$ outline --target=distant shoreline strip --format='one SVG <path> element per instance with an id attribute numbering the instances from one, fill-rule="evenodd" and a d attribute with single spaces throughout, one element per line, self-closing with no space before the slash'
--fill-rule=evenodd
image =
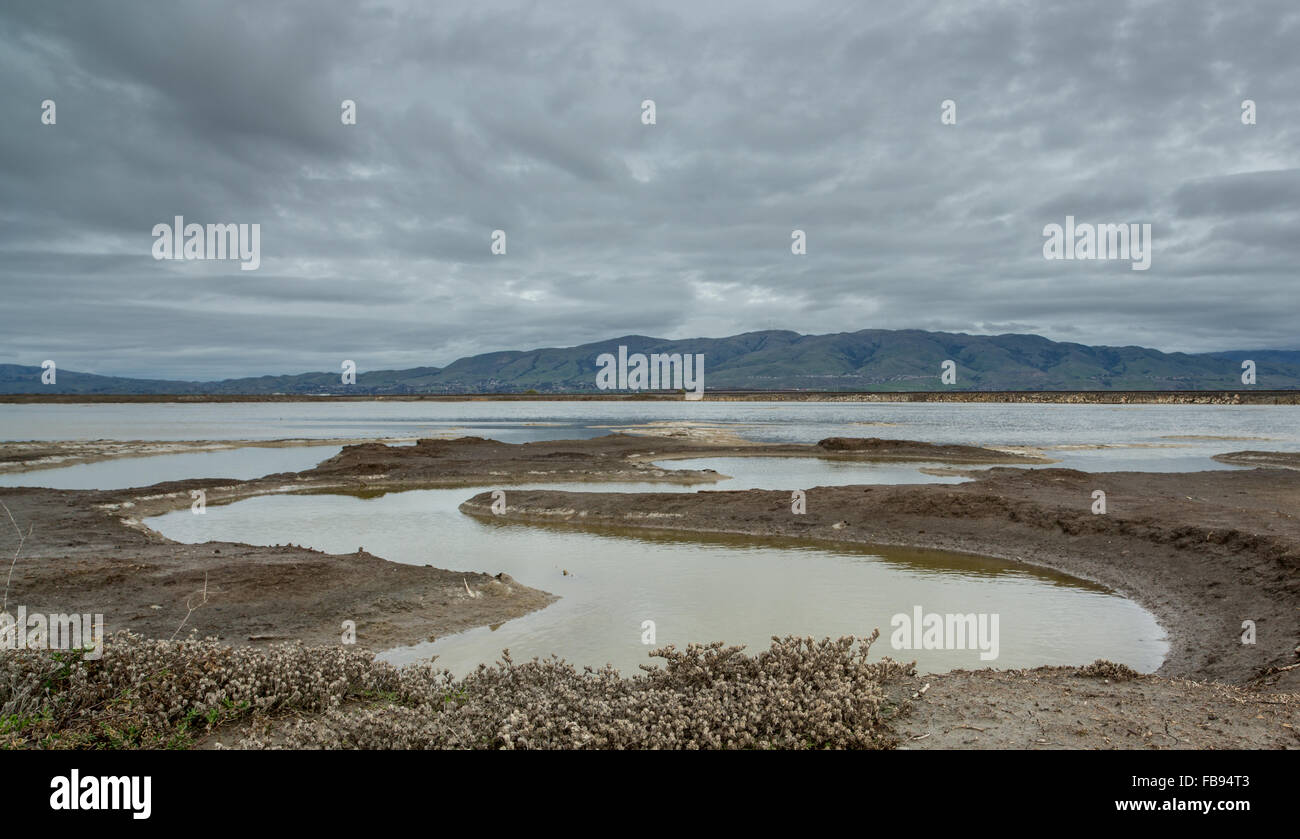
<path id="1" fill-rule="evenodd" d="M 704 402 L 875 402 L 1121 404 L 1222 404 L 1227 405 L 1300 404 L 1300 390 L 1253 390 L 1053 391 L 742 391 L 711 390 L 704 393 Z M 358 402 L 381 401 L 399 402 L 536 401 L 684 401 L 680 393 L 576 393 L 407 394 L 327 395 L 293 394 L 260 395 L 253 394 L 0 394 L 0 403 L 12 404 L 179 403 L 310 402 Z"/>

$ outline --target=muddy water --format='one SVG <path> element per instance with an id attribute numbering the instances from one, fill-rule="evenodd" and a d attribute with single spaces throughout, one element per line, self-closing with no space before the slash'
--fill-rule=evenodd
<path id="1" fill-rule="evenodd" d="M 1158 667 L 1168 647 L 1153 616 L 1135 604 L 1083 581 L 994 560 L 920 551 L 866 550 L 739 538 L 694 539 L 650 537 L 634 532 L 594 532 L 478 521 L 458 513 L 457 506 L 476 489 L 407 491 L 368 499 L 339 495 L 269 496 L 209 509 L 203 517 L 183 510 L 149 520 L 148 525 L 182 542 L 225 540 L 266 544 L 295 543 L 337 553 L 361 548 L 394 561 L 489 573 L 506 572 L 521 582 L 562 597 L 546 609 L 509 622 L 386 652 L 383 657 L 398 664 L 437 656 L 440 664 L 460 674 L 497 658 L 505 647 L 516 660 L 555 654 L 580 665 L 612 665 L 627 673 L 648 662 L 645 621 L 654 622 L 654 645 L 720 640 L 763 649 L 772 635 L 863 635 L 879 627 L 878 653 L 917 662 L 923 672 L 982 666 L 1010 667 L 1086 663 L 1102 656 L 1146 672 Z M 981 659 L 979 650 L 890 649 L 891 619 L 920 606 L 925 613 L 998 615 L 998 658 Z M 774 485 L 779 476 L 757 463 L 728 473 L 746 472 L 740 483 Z M 665 491 L 656 484 L 599 485 L 607 491 Z"/>

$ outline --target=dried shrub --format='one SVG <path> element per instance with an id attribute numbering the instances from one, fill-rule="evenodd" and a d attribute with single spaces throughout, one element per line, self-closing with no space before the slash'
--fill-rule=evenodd
<path id="1" fill-rule="evenodd" d="M 611 668 L 581 670 L 555 658 L 516 663 L 507 655 L 493 667 L 483 665 L 461 680 L 430 666 L 402 669 L 395 706 L 338 709 L 292 725 L 280 744 L 290 747 L 349 748 L 565 749 L 878 748 L 892 745 L 892 735 L 883 727 L 884 682 L 913 672 L 913 668 L 890 661 L 868 662 L 868 650 L 879 634 L 863 639 L 774 638 L 770 649 L 751 657 L 735 646 L 691 644 L 683 652 L 667 646 L 650 654 L 664 660 L 663 668 L 643 666 L 644 673 L 624 678 Z M 243 746 L 267 745 L 261 738 L 250 738 Z"/>
<path id="2" fill-rule="evenodd" d="M 1112 681 L 1120 682 L 1138 678 L 1140 674 L 1128 666 L 1103 659 L 1097 659 L 1091 664 L 1079 668 L 1077 675 L 1083 677 L 1108 679 Z"/>
<path id="3" fill-rule="evenodd" d="M 308 648 L 296 643 L 264 648 L 228 647 L 212 639 L 171 641 L 145 640 L 128 632 L 106 639 L 101 659 L 86 661 L 80 651 L 7 651 L 0 655 L 0 746 L 155 748 L 188 746 L 196 734 L 244 716 L 282 711 L 322 712 L 365 690 L 380 690 L 395 682 L 395 668 L 375 662 L 366 653 L 345 648 Z"/>
<path id="4" fill-rule="evenodd" d="M 770 649 L 749 657 L 737 646 L 691 644 L 682 652 L 670 646 L 653 652 L 664 664 L 626 678 L 610 668 L 580 670 L 557 658 L 516 663 L 508 657 L 459 679 L 429 663 L 397 669 L 347 647 L 310 648 L 297 644 L 232 649 L 213 640 L 155 641 L 124 633 L 109 640 L 99 661 L 83 661 L 79 653 L 15 652 L 0 656 L 0 747 L 186 747 L 199 735 L 232 723 L 256 722 L 238 744 L 247 747 L 396 749 L 633 748 L 881 748 L 894 743 L 882 716 L 888 705 L 881 686 L 914 670 L 889 660 L 867 661 L 876 633 L 865 639 L 773 638 Z"/>

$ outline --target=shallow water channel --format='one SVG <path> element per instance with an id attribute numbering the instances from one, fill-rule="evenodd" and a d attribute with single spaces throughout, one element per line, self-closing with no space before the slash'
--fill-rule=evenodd
<path id="1" fill-rule="evenodd" d="M 988 666 L 1003 668 L 1084 663 L 1104 657 L 1147 672 L 1159 667 L 1168 647 L 1151 613 L 1103 588 L 1062 575 L 997 560 L 925 551 L 870 549 L 735 537 L 687 538 L 651 536 L 635 531 L 595 531 L 483 521 L 460 514 L 457 505 L 486 487 L 411 491 L 366 498 L 341 495 L 266 496 L 209 508 L 201 517 L 184 509 L 146 522 L 169 538 L 188 543 L 221 540 L 270 545 L 292 543 L 337 553 L 365 550 L 394 561 L 493 574 L 504 571 L 522 583 L 561 597 L 547 608 L 504 623 L 385 652 L 382 657 L 398 664 L 437 656 L 439 664 L 459 674 L 495 660 L 506 647 L 515 661 L 554 654 L 581 666 L 613 665 L 625 673 L 655 662 L 646 655 L 655 646 L 720 640 L 765 649 L 772 635 L 834 636 L 882 631 L 874 653 L 917 662 L 922 672 Z M 668 468 L 712 468 L 734 478 L 709 488 L 806 488 L 818 485 L 936 481 L 912 464 L 849 464 L 799 458 L 726 458 L 703 461 L 665 461 Z M 892 649 L 891 618 L 919 607 L 923 613 L 997 615 L 997 659 L 982 658 L 976 642 L 963 649 Z M 697 491 L 661 484 L 540 484 L 530 487 L 578 491 Z M 654 645 L 644 643 L 646 621 L 654 622 Z"/>

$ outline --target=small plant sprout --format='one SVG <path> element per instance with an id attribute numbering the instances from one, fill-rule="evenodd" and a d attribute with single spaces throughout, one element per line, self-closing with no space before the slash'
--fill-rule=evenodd
<path id="1" fill-rule="evenodd" d="M 202 589 L 194 594 L 187 598 L 186 604 L 188 610 L 186 615 L 169 640 L 174 640 L 196 609 L 206 604 L 208 596 L 208 576 L 205 572 L 205 581 Z M 196 603 L 194 601 L 194 596 L 200 596 L 201 599 Z"/>

